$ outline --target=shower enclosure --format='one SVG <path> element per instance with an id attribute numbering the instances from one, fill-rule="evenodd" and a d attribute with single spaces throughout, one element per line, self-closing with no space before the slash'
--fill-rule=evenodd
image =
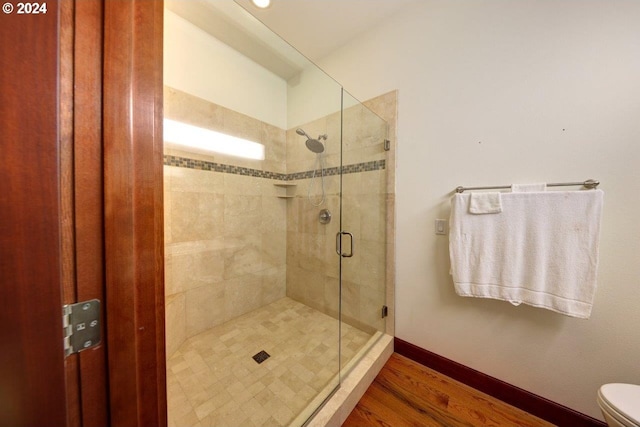
<path id="1" fill-rule="evenodd" d="M 169 133 L 165 127 L 165 178 L 166 328 L 169 425 L 303 425 L 339 386 L 341 379 L 385 330 L 388 180 L 386 159 L 387 124 L 233 1 L 167 1 L 165 13 L 165 123 L 187 125 Z"/>

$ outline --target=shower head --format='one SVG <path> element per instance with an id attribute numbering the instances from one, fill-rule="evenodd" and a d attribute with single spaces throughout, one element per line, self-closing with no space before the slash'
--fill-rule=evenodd
<path id="1" fill-rule="evenodd" d="M 318 154 L 323 152 L 325 148 L 323 144 L 319 141 L 316 139 L 307 139 L 306 144 L 307 148 L 311 151 Z"/>
<path id="2" fill-rule="evenodd" d="M 319 141 L 322 139 L 327 140 L 327 135 L 321 135 L 316 139 L 311 138 L 302 128 L 296 129 L 296 133 L 307 138 L 306 143 L 307 148 L 311 151 L 318 154 L 323 152 L 325 148 L 323 143 Z"/>

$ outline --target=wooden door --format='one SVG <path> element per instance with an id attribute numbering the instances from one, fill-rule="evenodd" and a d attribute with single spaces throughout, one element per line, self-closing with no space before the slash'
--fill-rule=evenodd
<path id="1" fill-rule="evenodd" d="M 0 324 L 0 426 L 47 426 L 166 425 L 162 224 L 162 2 L 149 0 L 48 0 L 45 13 L 31 14 L 4 13 L 0 15 Z M 107 325 L 101 346 L 64 359 L 62 345 L 61 304 L 94 298 L 103 301 L 103 325 Z"/>
<path id="2" fill-rule="evenodd" d="M 58 177 L 60 172 L 59 158 L 58 127 L 58 26 L 55 2 L 48 2 L 53 12 L 41 15 L 8 14 L 5 8 L 0 20 L 0 287 L 0 426 L 58 426 L 66 424 L 65 382 L 61 320 L 62 293 L 61 288 L 61 221 Z"/>

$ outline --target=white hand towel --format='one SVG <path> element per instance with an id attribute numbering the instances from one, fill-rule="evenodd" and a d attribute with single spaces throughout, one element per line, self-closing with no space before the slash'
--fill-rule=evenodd
<path id="1" fill-rule="evenodd" d="M 493 214 L 502 212 L 502 206 L 500 194 L 499 192 L 491 192 L 487 193 L 471 193 L 470 195 L 469 212 L 473 214 Z"/>
<path id="2" fill-rule="evenodd" d="M 470 194 L 457 194 L 453 196 L 450 226 L 450 249 L 451 271 L 457 295 L 498 299 L 517 304 L 521 302 L 530 305 L 547 309 L 578 318 L 589 318 L 595 293 L 599 248 L 600 220 L 603 202 L 603 192 L 599 190 L 571 191 L 501 193 L 503 212 L 499 215 L 474 215 L 469 213 Z"/>
<path id="3" fill-rule="evenodd" d="M 532 184 L 512 184 L 511 187 L 511 191 L 514 192 L 541 192 L 546 191 L 546 183 L 536 183 Z"/>

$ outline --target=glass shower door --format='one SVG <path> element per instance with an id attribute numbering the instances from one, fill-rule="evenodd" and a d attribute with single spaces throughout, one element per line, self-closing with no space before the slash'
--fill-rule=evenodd
<path id="1" fill-rule="evenodd" d="M 187 426 L 302 425 L 340 385 L 340 270 L 334 244 L 339 225 L 340 142 L 342 89 L 339 84 L 231 0 L 203 1 L 165 1 L 165 99 L 164 118 L 184 125 L 175 140 L 165 143 L 166 261 L 166 312 L 168 407 L 169 427 Z M 262 145 L 260 157 L 232 155 L 231 147 Z M 208 142 L 194 148 L 194 130 Z M 325 221 L 324 210 L 333 213 L 333 220 Z M 220 133 L 228 136 L 221 148 Z"/>
<path id="2" fill-rule="evenodd" d="M 340 191 L 340 169 L 341 87 L 332 79 L 310 64 L 299 77 L 288 82 L 287 93 L 289 106 L 286 155 L 286 184 L 290 185 L 288 197 L 284 199 L 287 221 L 286 274 L 286 297 L 304 306 L 307 322 L 300 324 L 299 349 L 293 352 L 289 359 L 290 363 L 302 365 L 295 374 L 301 378 L 308 378 L 307 386 L 316 391 L 316 395 L 295 422 L 306 420 L 340 385 L 340 274 L 338 258 L 334 249 L 335 235 L 339 231 Z"/>
<path id="3" fill-rule="evenodd" d="M 385 142 L 387 138 L 388 127 L 386 122 L 358 101 L 343 89 L 341 164 L 341 234 L 338 240 L 341 274 L 341 371 L 344 376 L 350 368 L 385 330 L 386 302 L 387 228 L 387 178 Z"/>

